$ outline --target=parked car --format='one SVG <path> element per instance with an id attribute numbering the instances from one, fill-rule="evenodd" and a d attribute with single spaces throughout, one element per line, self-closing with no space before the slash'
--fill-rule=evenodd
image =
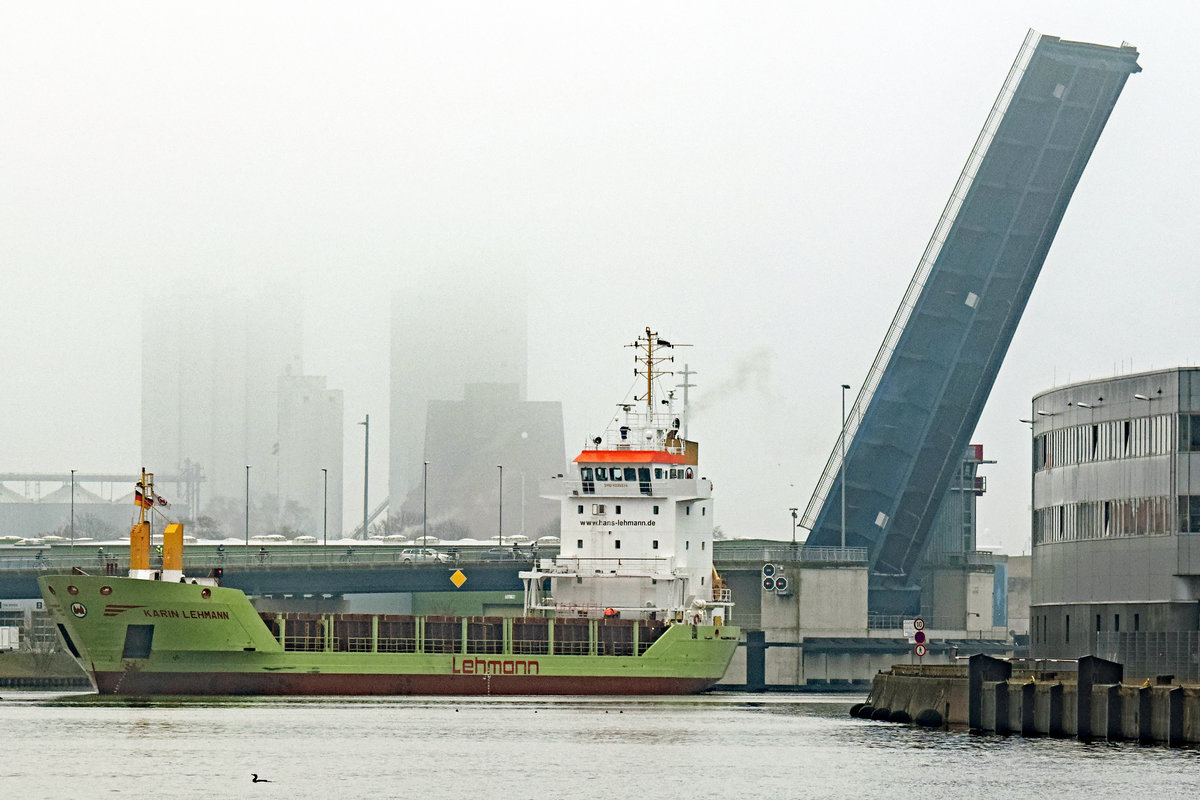
<path id="1" fill-rule="evenodd" d="M 400 560 L 404 563 L 446 563 L 452 560 L 450 556 L 442 552 L 429 548 L 410 548 L 402 551 L 400 555 Z"/>

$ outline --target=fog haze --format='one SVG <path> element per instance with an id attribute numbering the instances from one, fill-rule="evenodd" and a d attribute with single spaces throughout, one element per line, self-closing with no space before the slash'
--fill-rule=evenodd
<path id="1" fill-rule="evenodd" d="M 648 325 L 670 340 L 694 344 L 676 356 L 696 371 L 691 436 L 701 441 L 703 472 L 715 482 L 717 521 L 728 535 L 788 537 L 791 506 L 804 508 L 837 437 L 842 382 L 858 389 L 1028 27 L 1067 39 L 1138 46 L 1143 73 L 1131 77 L 1075 193 L 973 440 L 984 445 L 989 492 L 980 500 L 980 545 L 1018 554 L 1029 548 L 1029 413 L 1032 394 L 1065 382 L 1195 362 L 1193 232 L 1200 161 L 1194 157 L 1196 16 L 1190 4 L 1069 3 L 935 4 L 855 3 L 829 10 L 795 3 L 447 4 L 123 3 L 6 4 L 0 12 L 0 159 L 0 265 L 3 303 L 0 318 L 0 471 L 133 472 L 139 464 L 142 317 L 173 314 L 170 298 L 204 292 L 246 297 L 287 289 L 303 296 L 304 369 L 346 392 L 345 508 L 352 525 L 362 485 L 361 417 L 372 414 L 372 504 L 386 495 L 390 295 L 448 273 L 468 292 L 474 277 L 499 270 L 523 272 L 529 288 L 529 400 L 562 400 L 568 457 L 601 429 L 633 380 L 629 343 Z M 448 308 L 445 337 L 461 323 Z"/>

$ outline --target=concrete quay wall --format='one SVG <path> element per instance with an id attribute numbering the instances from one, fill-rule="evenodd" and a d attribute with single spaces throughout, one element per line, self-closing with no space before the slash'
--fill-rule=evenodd
<path id="1" fill-rule="evenodd" d="M 973 656 L 968 666 L 914 667 L 896 665 L 890 672 L 877 674 L 866 703 L 856 705 L 851 712 L 854 716 L 896 722 L 908 722 L 935 727 L 966 727 L 977 732 L 1117 741 L 1122 740 L 1179 745 L 1200 743 L 1200 685 L 1175 683 L 1169 675 L 1137 683 L 1122 683 L 1122 665 L 1092 657 L 1080 658 L 1078 671 L 1015 670 L 1010 662 L 985 656 Z"/>

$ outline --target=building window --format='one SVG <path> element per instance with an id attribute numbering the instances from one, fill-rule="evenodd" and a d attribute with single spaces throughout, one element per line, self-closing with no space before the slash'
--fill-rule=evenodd
<path id="1" fill-rule="evenodd" d="M 1179 500 L 1179 532 L 1200 533 L 1200 496 L 1188 496 L 1180 495 Z"/>
<path id="2" fill-rule="evenodd" d="M 1065 643 L 1070 643 L 1070 616 L 1069 614 L 1065 616 Z"/>
<path id="3" fill-rule="evenodd" d="M 659 540 L 653 540 L 652 543 L 652 549 L 656 549 L 655 550 L 659 549 Z"/>
<path id="4" fill-rule="evenodd" d="M 1102 631 L 1102 616 L 1098 613 L 1096 616 L 1096 631 L 1098 632 Z"/>
<path id="5" fill-rule="evenodd" d="M 1135 632 L 1139 631 L 1140 627 L 1140 614 L 1135 613 L 1133 618 L 1134 630 Z"/>
<path id="6" fill-rule="evenodd" d="M 1120 615 L 1115 613 L 1114 618 L 1114 632 L 1120 632 Z"/>

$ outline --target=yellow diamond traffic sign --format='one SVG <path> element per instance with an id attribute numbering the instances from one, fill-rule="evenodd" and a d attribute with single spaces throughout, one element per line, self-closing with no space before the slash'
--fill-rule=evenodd
<path id="1" fill-rule="evenodd" d="M 468 580 L 461 570 L 456 569 L 454 573 L 450 576 L 450 580 L 458 589 Z"/>

